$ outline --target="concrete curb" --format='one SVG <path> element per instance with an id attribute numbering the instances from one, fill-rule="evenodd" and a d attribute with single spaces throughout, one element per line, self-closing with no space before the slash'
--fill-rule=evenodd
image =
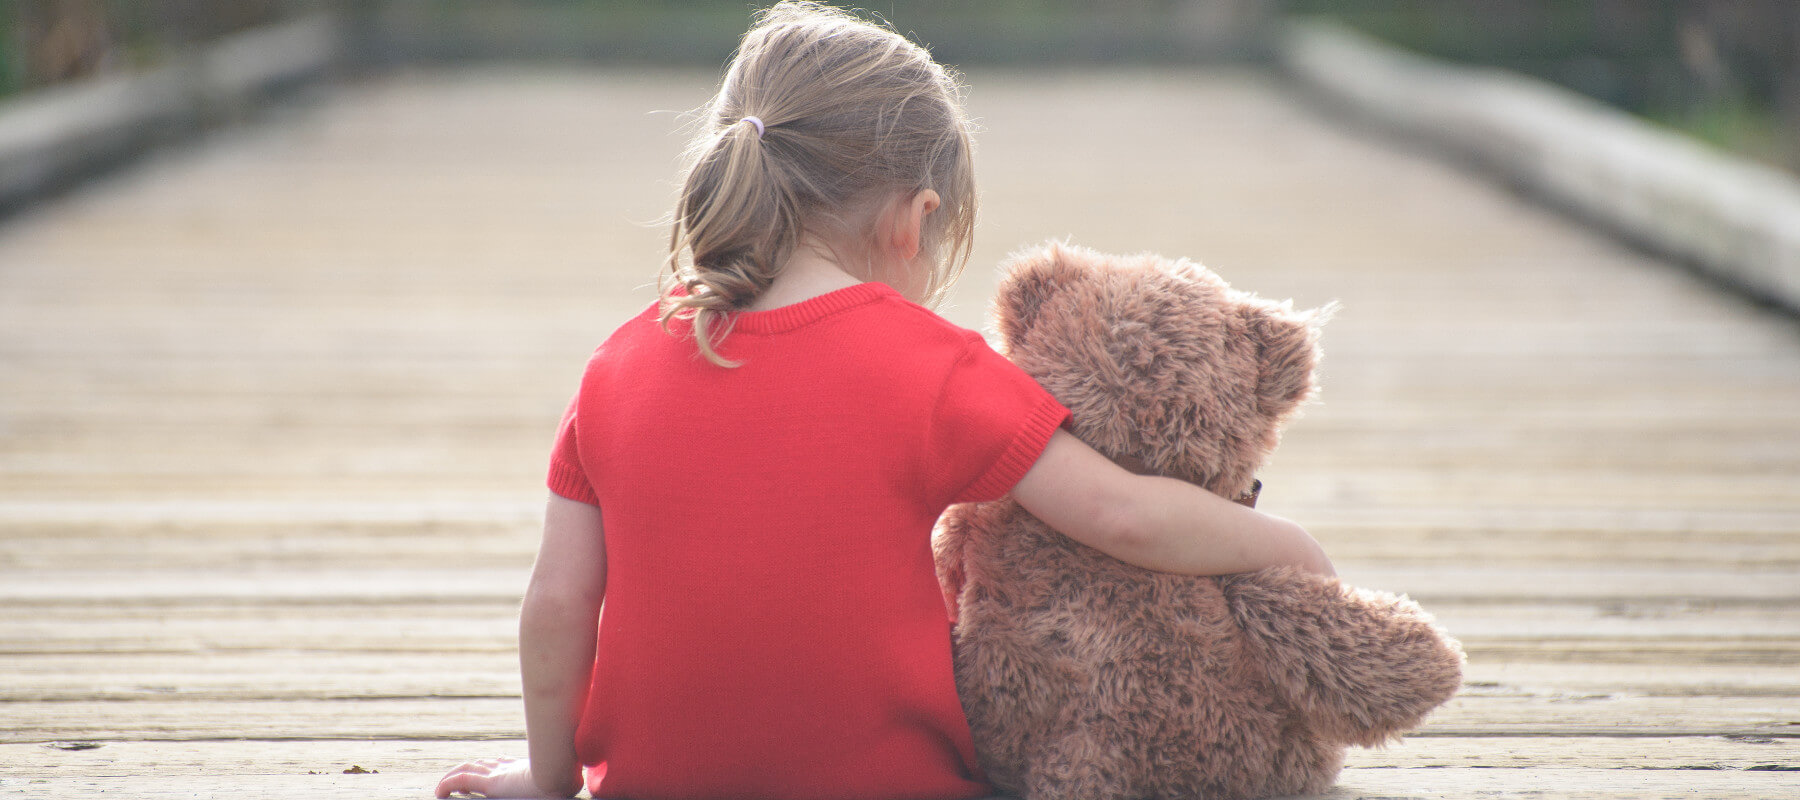
<path id="1" fill-rule="evenodd" d="M 1403 52 L 1335 25 L 1307 19 L 1287 22 L 1276 44 L 1277 60 L 1293 78 L 1361 117 L 1444 149 L 1498 175 L 1518 187 L 1610 229 L 1633 242 L 1695 267 L 1753 296 L 1800 314 L 1800 182 L 1785 172 L 1736 158 L 1607 106 L 1543 82 L 1501 70 L 1457 66 Z"/>
<path id="2" fill-rule="evenodd" d="M 28 93 L 0 103 L 0 213 L 10 211 L 95 173 L 129 160 L 155 145 L 193 134 L 210 124 L 237 117 L 277 93 L 330 73 L 343 57 L 343 37 L 336 19 L 326 13 L 228 36 L 200 52 L 146 73 L 105 77 L 86 82 Z"/>

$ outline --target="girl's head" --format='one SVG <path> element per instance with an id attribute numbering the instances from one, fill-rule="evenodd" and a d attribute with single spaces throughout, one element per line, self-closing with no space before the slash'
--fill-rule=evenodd
<path id="1" fill-rule="evenodd" d="M 975 201 L 969 135 L 956 80 L 923 49 L 890 29 L 869 23 L 839 10 L 806 2 L 783 2 L 761 13 L 739 48 L 688 152 L 688 170 L 675 211 L 668 264 L 673 280 L 663 291 L 662 318 L 690 317 L 701 353 L 716 363 L 726 363 L 712 348 L 711 326 L 721 313 L 744 307 L 766 289 L 803 237 L 828 248 L 834 262 L 861 279 L 885 281 L 918 302 L 937 302 L 967 260 L 972 242 Z M 885 214 L 929 189 L 942 204 L 924 218 L 919 258 L 899 263 L 878 240 L 877 227 Z"/>

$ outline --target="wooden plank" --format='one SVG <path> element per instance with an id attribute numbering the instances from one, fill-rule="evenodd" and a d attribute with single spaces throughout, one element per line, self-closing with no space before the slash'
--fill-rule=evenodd
<path id="1" fill-rule="evenodd" d="M 66 769 L 81 764 L 128 773 L 152 764 L 163 775 L 246 774 L 296 774 L 340 763 L 339 770 L 354 763 L 383 772 L 428 772 L 477 756 L 523 755 L 524 739 L 472 740 L 321 740 L 164 742 L 154 741 L 109 741 L 95 749 L 65 750 L 39 744 L 0 744 L 0 761 L 26 773 Z M 1585 768 L 1615 770 L 1748 769 L 1755 767 L 1800 765 L 1800 739 L 1758 737 L 1446 737 L 1414 736 L 1399 744 L 1373 749 L 1349 748 L 1345 765 L 1352 770 L 1454 768 Z"/>
<path id="2" fill-rule="evenodd" d="M 108 539 L 140 536 L 148 531 L 228 538 L 264 531 L 285 532 L 312 528 L 345 526 L 374 535 L 445 529 L 459 531 L 482 525 L 500 526 L 493 533 L 534 526 L 542 519 L 543 497 L 534 491 L 491 500 L 394 495 L 366 500 L 339 498 L 325 502 L 274 497 L 234 499 L 202 494 L 147 500 L 116 498 L 64 501 L 45 498 L 0 501 L 0 524 L 22 536 L 61 536 L 77 530 Z M 1513 505 L 1444 503 L 1383 507 L 1341 502 L 1307 503 L 1283 495 L 1278 484 L 1264 490 L 1306 517 L 1307 525 L 1341 531 L 1348 541 L 1385 535 L 1523 537 L 1521 544 L 1538 547 L 1542 537 L 1579 533 L 1608 548 L 1638 536 L 1673 544 L 1683 535 L 1711 543 L 1736 537 L 1778 544 L 1800 531 L 1800 512 L 1775 508 L 1713 506 L 1691 509 L 1577 504 L 1558 506 L 1523 501 Z"/>
<path id="3" fill-rule="evenodd" d="M 12 658 L 48 655 L 186 653 L 218 655 L 234 652 L 306 653 L 311 656 L 333 653 L 481 652 L 510 651 L 515 643 L 516 624 L 510 617 L 484 621 L 424 620 L 412 624 L 403 619 L 360 621 L 345 618 L 271 624 L 254 621 L 197 620 L 152 629 L 73 627 L 44 623 L 4 626 L 23 630 L 25 636 L 0 638 L 0 654 Z M 1800 636 L 1678 636 L 1647 631 L 1644 636 L 1605 638 L 1578 636 L 1480 637 L 1451 628 L 1476 663 L 1547 662 L 1640 663 L 1648 659 L 1663 659 L 1670 664 L 1735 663 L 1793 664 L 1800 653 Z"/>
<path id="4" fill-rule="evenodd" d="M 531 558 L 539 535 L 541 499 L 517 504 L 416 509 L 418 521 L 397 518 L 411 510 L 401 503 L 386 513 L 376 504 L 332 503 L 270 503 L 261 508 L 194 502 L 190 511 L 171 503 L 141 507 L 123 503 L 112 509 L 67 510 L 49 503 L 32 517 L 27 510 L 0 508 L 0 524 L 9 539 L 0 553 L 0 567 L 31 570 L 213 567 L 228 564 L 324 568 L 342 566 L 347 559 L 381 563 L 406 562 L 430 568 L 466 565 L 455 557 L 480 552 L 484 564 L 500 557 L 514 563 Z M 1612 523 L 1571 513 L 1558 527 L 1535 527 L 1532 518 L 1561 516 L 1520 510 L 1517 514 L 1413 514 L 1397 513 L 1387 522 L 1342 521 L 1309 508 L 1283 508 L 1280 513 L 1304 523 L 1338 561 L 1399 565 L 1456 563 L 1474 556 L 1491 565 L 1534 565 L 1545 561 L 1667 567 L 1697 566 L 1800 570 L 1800 539 L 1788 531 L 1800 530 L 1800 514 L 1712 515 L 1614 516 Z M 391 521 L 376 518 L 383 513 L 396 515 Z"/>
<path id="5" fill-rule="evenodd" d="M 1792 664 L 1690 663 L 1669 660 L 1647 663 L 1600 663 L 1542 659 L 1499 660 L 1479 657 L 1464 665 L 1465 684 L 1471 687 L 1520 688 L 1531 690 L 1559 690 L 1582 694 L 1614 692 L 1663 696 L 1800 696 L 1800 670 L 1793 669 Z"/>
<path id="6" fill-rule="evenodd" d="M 1632 642 L 1586 641 L 1524 639 L 1477 641 L 1465 648 L 1471 658 L 1481 661 L 1559 661 L 1567 663 L 1634 664 L 1708 664 L 1791 665 L 1800 659 L 1800 651 L 1794 640 L 1739 640 L 1725 639 L 1692 641 L 1673 639 L 1652 639 Z"/>
<path id="7" fill-rule="evenodd" d="M 200 740 L 254 738 L 283 739 L 459 739 L 516 738 L 523 735 L 522 703 L 518 698 L 275 700 L 231 700 L 201 697 L 190 700 L 150 700 L 127 702 L 23 702 L 0 704 L 0 743 L 38 743 L 62 740 Z"/>
<path id="8" fill-rule="evenodd" d="M 89 670 L 123 657 L 186 656 L 209 659 L 266 656 L 276 664 L 302 653 L 308 661 L 370 653 L 393 659 L 412 654 L 446 657 L 456 654 L 512 654 L 515 640 L 514 602 L 510 597 L 435 599 L 406 596 L 369 609 L 354 602 L 318 600 L 292 606 L 280 597 L 241 605 L 140 603 L 117 613 L 108 604 L 40 605 L 0 623 L 0 651 L 18 672 L 47 657 L 91 655 L 81 666 Z M 1619 685 L 1635 691 L 1673 692 L 1681 680 L 1709 680 L 1703 676 L 1755 674 L 1754 667 L 1792 665 L 1800 655 L 1791 607 L 1758 605 L 1674 611 L 1674 618 L 1657 618 L 1658 602 L 1621 609 L 1602 605 L 1448 606 L 1438 614 L 1470 655 L 1470 676 L 1504 674 L 1507 666 L 1519 664 L 1553 672 L 1590 666 L 1589 680 L 1629 681 Z M 1660 667 L 1659 679 L 1645 684 L 1651 675 L 1629 667 Z M 1650 613 L 1634 618 L 1632 608 Z"/>
<path id="9" fill-rule="evenodd" d="M 6 657 L 6 681 L 0 687 L 0 703 L 20 701 L 69 702 L 85 700 L 164 700 L 185 695 L 234 699 L 298 699 L 474 697 L 518 696 L 519 670 L 516 651 L 510 648 L 474 652 L 434 650 L 411 652 L 198 651 L 183 653 L 87 653 Z"/>
<path id="10" fill-rule="evenodd" d="M 1505 565 L 1442 565 L 1430 567 L 1352 563 L 1339 568 L 1339 576 L 1350 584 L 1408 594 L 1428 607 L 1434 603 L 1485 600 L 1526 601 L 1534 598 L 1548 600 L 1615 601 L 1685 599 L 1728 601 L 1800 602 L 1800 575 L 1789 569 L 1748 569 L 1688 568 L 1628 565 L 1604 567 L 1550 563 L 1528 568 Z"/>
<path id="11" fill-rule="evenodd" d="M 295 698 L 481 696 L 497 693 L 515 695 L 519 681 L 517 649 L 510 647 L 487 649 L 422 649 L 415 651 L 372 649 L 344 652 L 273 649 L 258 651 L 197 651 L 189 653 L 109 653 L 101 651 L 7 658 L 7 684 L 0 687 L 0 702 L 30 699 L 64 701 L 83 699 L 167 699 L 171 697 L 210 695 Z"/>
<path id="12" fill-rule="evenodd" d="M 156 700 L 185 695 L 231 699 L 308 699 L 489 696 L 517 694 L 519 680 L 516 654 L 510 647 L 479 651 L 462 650 L 390 651 L 199 650 L 185 653 L 89 653 L 16 656 L 6 658 L 8 680 L 0 688 L 0 701 Z M 1787 664 L 1689 663 L 1668 660 L 1627 664 L 1538 660 L 1496 661 L 1478 658 L 1464 668 L 1468 689 L 1541 696 L 1583 696 L 1617 694 L 1669 697 L 1793 698 L 1800 695 L 1800 673 Z"/>
<path id="13" fill-rule="evenodd" d="M 143 774 L 146 767 L 154 766 L 157 774 L 184 777 L 232 774 L 257 775 L 295 775 L 309 771 L 342 770 L 355 763 L 383 774 L 440 772 L 468 758 L 499 756 L 524 756 L 526 740 L 520 737 L 509 739 L 390 740 L 345 741 L 341 740 L 224 741 L 192 742 L 110 741 L 95 749 L 65 750 L 38 744 L 0 744 L 0 761 L 26 772 L 51 772 L 77 766 L 115 771 L 121 774 Z"/>
<path id="14" fill-rule="evenodd" d="M 204 485 L 212 497 L 265 496 L 299 492 L 321 500 L 369 494 L 373 488 L 386 495 L 458 496 L 430 484 L 463 481 L 465 496 L 493 495 L 496 486 L 506 486 L 511 501 L 539 490 L 544 447 L 536 435 L 508 434 L 483 451 L 483 436 L 475 432 L 461 438 L 444 431 L 409 437 L 402 432 L 372 433 L 365 442 L 371 449 L 345 475 L 345 454 L 327 440 L 355 441 L 367 431 L 297 431 L 315 436 L 300 445 L 289 441 L 296 431 L 258 430 L 244 434 L 242 446 L 269 449 L 292 445 L 279 459 L 243 463 L 243 455 L 197 446 L 192 438 L 177 433 L 152 441 L 140 441 L 129 452 L 107 451 L 110 438 L 102 434 L 81 447 L 45 449 L 0 461 L 0 498 L 81 497 L 101 485 L 120 498 L 178 497 Z M 1318 505 L 1347 497 L 1366 507 L 1437 507 L 1445 504 L 1633 507 L 1652 506 L 1673 511 L 1696 512 L 1725 505 L 1757 507 L 1782 512 L 1800 511 L 1800 495 L 1793 491 L 1794 476 L 1769 472 L 1675 471 L 1634 473 L 1630 465 L 1612 464 L 1552 471 L 1540 465 L 1489 463 L 1474 471 L 1467 460 L 1440 463 L 1406 458 L 1401 464 L 1320 465 L 1310 474 L 1270 473 L 1282 493 L 1281 504 Z M 431 448 L 472 450 L 472 460 L 445 460 Z"/>
<path id="15" fill-rule="evenodd" d="M 1763 800 L 1793 796 L 1793 777 L 1787 772 L 1720 770 L 1618 770 L 1571 768 L 1556 769 L 1432 768 L 1424 769 L 1346 769 L 1333 790 L 1322 796 L 1331 800 L 1437 800 L 1448 797 L 1553 797 L 1571 800 L 1688 800 L 1696 796 L 1724 800 Z"/>
<path id="16" fill-rule="evenodd" d="M 522 597 L 529 571 L 529 566 L 505 568 L 418 569 L 405 567 L 349 568 L 298 573 L 286 570 L 244 571 L 223 575 L 211 570 L 164 569 L 153 572 L 129 571 L 73 570 L 12 575 L 0 588 L 0 603 L 27 605 L 88 603 L 102 604 L 128 600 L 140 603 L 185 603 L 246 598 L 268 603 L 349 602 L 516 602 Z"/>
<path id="17" fill-rule="evenodd" d="M 436 641 L 451 649 L 511 641 L 519 606 L 507 597 L 426 598 L 403 596 L 373 607 L 357 598 L 318 597 L 296 604 L 277 594 L 271 598 L 194 598 L 116 607 L 85 601 L 29 603 L 30 613 L 0 618 L 0 652 L 41 653 L 93 647 L 113 651 L 136 648 L 155 649 L 203 639 L 233 649 L 281 648 L 331 650 L 353 649 L 366 642 L 407 642 L 409 647 Z M 1471 648 L 1515 649 L 1537 643 L 1549 648 L 1633 646 L 1665 641 L 1685 648 L 1788 647 L 1800 639 L 1800 607 L 1781 600 L 1726 603 L 1680 599 L 1647 599 L 1547 602 L 1535 598 L 1519 601 L 1458 600 L 1433 603 L 1428 609 L 1440 623 Z"/>
<path id="18" fill-rule="evenodd" d="M 524 589 L 528 566 L 428 569 L 380 565 L 370 568 L 345 567 L 299 573 L 283 570 L 262 570 L 224 575 L 211 570 L 167 569 L 149 572 L 122 570 L 64 570 L 10 574 L 0 589 L 0 604 L 31 605 L 115 602 L 125 598 L 154 603 L 187 603 L 240 597 L 267 602 L 381 600 L 387 602 L 416 602 L 433 599 L 515 603 Z M 1717 568 L 1625 565 L 1609 568 L 1547 564 L 1531 567 L 1516 565 L 1393 565 L 1369 563 L 1340 563 L 1340 577 L 1355 585 L 1408 594 L 1423 603 L 1465 603 L 1478 600 L 1516 602 L 1683 600 L 1727 602 L 1800 602 L 1800 576 L 1787 569 Z"/>
<path id="19" fill-rule="evenodd" d="M 1756 768 L 1800 766 L 1800 739 L 1747 736 L 1667 737 L 1609 736 L 1561 737 L 1478 737 L 1415 735 L 1398 744 L 1380 748 L 1351 748 L 1346 755 L 1346 766 L 1353 769 L 1386 768 L 1416 769 L 1437 768 L 1576 768 L 1626 770 L 1660 769 L 1665 770 L 1709 769 L 1740 770 Z"/>
<path id="20" fill-rule="evenodd" d="M 14 793 L 35 798 L 83 798 L 119 796 L 149 798 L 354 797 L 366 800 L 419 800 L 430 797 L 438 780 L 454 761 L 438 770 L 347 775 L 340 772 L 354 762 L 341 759 L 321 766 L 316 776 L 302 773 L 273 775 L 233 774 L 220 770 L 188 776 L 164 774 L 153 765 L 143 774 L 123 774 L 104 768 L 87 768 L 76 771 L 24 777 L 0 776 L 0 792 Z"/>
<path id="21" fill-rule="evenodd" d="M 75 533 L 117 545 L 129 545 L 147 535 L 168 535 L 218 538 L 222 546 L 240 538 L 344 530 L 372 537 L 399 534 L 453 534 L 510 537 L 541 524 L 545 499 L 542 495 L 490 498 L 383 497 L 376 499 L 339 498 L 324 502 L 309 498 L 265 497 L 250 499 L 195 495 L 182 498 L 78 500 L 39 499 L 0 501 L 0 523 L 9 531 L 9 539 L 63 538 Z"/>
<path id="22" fill-rule="evenodd" d="M 1794 454 L 1782 446 L 1793 442 L 1794 413 L 1787 409 L 1735 408 L 1723 394 L 1710 404 L 1690 399 L 1686 409 L 1660 406 L 1633 414 L 1614 409 L 1604 417 L 1588 418 L 1552 407 L 1530 417 L 1503 417 L 1488 425 L 1466 424 L 1484 411 L 1476 398 L 1454 398 L 1453 410 L 1420 411 L 1414 428 L 1433 431 L 1431 439 L 1412 442 L 1398 453 L 1392 448 L 1402 431 L 1375 429 L 1394 409 L 1335 408 L 1329 419 L 1304 418 L 1295 424 L 1296 458 L 1397 461 L 1395 454 L 1436 460 L 1455 455 L 1503 454 L 1514 461 L 1555 457 L 1578 459 L 1573 465 L 1633 464 L 1674 469 L 1690 464 L 1683 457 L 1702 459 L 1696 466 L 1717 467 L 1725 454 L 1749 453 L 1769 464 L 1792 466 Z M 257 428 L 278 414 L 282 424 L 319 429 L 380 431 L 397 427 L 423 429 L 450 424 L 481 424 L 514 432 L 540 427 L 548 394 L 569 391 L 565 383 L 538 380 L 507 394 L 477 393 L 437 402 L 424 387 L 390 390 L 370 386 L 363 395 L 324 395 L 308 406 L 287 410 L 277 408 L 283 399 L 303 396 L 303 391 L 221 392 L 217 390 L 146 388 L 161 405 L 142 409 L 143 397 L 121 392 L 91 392 L 65 405 L 52 405 L 34 391 L 0 400 L 0 412 L 39 424 L 76 425 L 55 432 L 65 440 L 92 440 L 83 430 L 116 428 L 121 435 L 152 438 L 205 422 L 236 428 Z M 1668 436 L 1659 442 L 1631 436 L 1646 428 L 1656 428 Z M 392 399 L 400 403 L 359 409 L 372 398 Z M 1722 464 L 1735 472 L 1744 464 Z"/>
<path id="23" fill-rule="evenodd" d="M 1541 796 L 1586 800 L 1687 800 L 1696 796 L 1726 800 L 1764 800 L 1787 797 L 1792 778 L 1784 773 L 1726 771 L 1672 772 L 1601 770 L 1497 770 L 1493 769 L 1369 770 L 1346 770 L 1333 790 L 1318 797 L 1322 800 L 1436 800 L 1447 797 Z M 351 796 L 373 800 L 414 800 L 428 796 L 442 771 L 343 776 L 330 769 L 319 775 L 250 775 L 210 774 L 187 781 L 162 782 L 138 776 L 105 775 L 64 778 L 0 778 L 0 790 L 28 791 L 35 798 L 84 798 L 108 794 L 148 798 L 274 796 Z"/>
<path id="24" fill-rule="evenodd" d="M 1405 457 L 1398 464 L 1325 464 L 1305 473 L 1269 472 L 1270 485 L 1282 487 L 1283 503 L 1314 504 L 1351 499 L 1364 507 L 1434 507 L 1459 504 L 1497 506 L 1528 505 L 1559 507 L 1589 505 L 1604 507 L 1649 507 L 1686 512 L 1732 506 L 1791 512 L 1800 508 L 1800 493 L 1794 492 L 1794 475 L 1775 473 L 1737 474 L 1702 471 L 1637 472 L 1627 463 L 1549 470 L 1540 465 L 1465 461 L 1421 464 Z M 1282 459 L 1283 468 L 1298 459 Z"/>
<path id="25" fill-rule="evenodd" d="M 521 702 L 513 697 L 296 699 L 279 688 L 271 693 L 284 699 L 233 699 L 225 694 L 126 701 L 14 702 L 0 704 L 0 743 L 42 742 L 63 739 L 225 739 L 245 737 L 246 730 L 277 738 L 473 738 L 519 734 Z M 1543 735 L 1572 736 L 1698 736 L 1711 735 L 1800 736 L 1800 697 L 1661 697 L 1503 688 L 1467 690 L 1433 715 L 1421 730 L 1422 735 L 1448 736 Z"/>
<path id="26" fill-rule="evenodd" d="M 403 596 L 373 608 L 356 598 L 313 597 L 310 602 L 294 603 L 277 594 L 271 597 L 228 598 L 202 597 L 112 608 L 78 598 L 64 602 L 32 602 L 30 617 L 0 618 L 0 642 L 61 637 L 154 637 L 191 627 L 217 623 L 232 626 L 330 626 L 352 617 L 373 629 L 391 628 L 397 633 L 428 622 L 454 620 L 487 626 L 515 620 L 519 606 L 509 598 L 474 596 L 444 600 Z M 1605 640 L 1739 638 L 1783 638 L 1800 634 L 1800 608 L 1783 600 L 1730 600 L 1646 597 L 1615 600 L 1574 598 L 1561 602 L 1540 598 L 1456 599 L 1434 602 L 1427 610 L 1464 640 L 1529 638 Z M 303 628 L 282 635 L 304 636 Z"/>
<path id="27" fill-rule="evenodd" d="M 1782 600 L 1733 603 L 1648 598 L 1623 600 L 1543 602 L 1537 600 L 1481 602 L 1436 602 L 1428 609 L 1440 623 L 1465 640 L 1540 638 L 1552 641 L 1560 639 L 1629 640 L 1661 639 L 1696 640 L 1711 638 L 1780 639 L 1800 633 L 1800 607 Z"/>
<path id="28" fill-rule="evenodd" d="M 1785 773 L 1707 770 L 1674 772 L 1564 769 L 1558 770 L 1437 769 L 1423 770 L 1345 770 L 1334 789 L 1317 797 L 1327 800 L 1385 800 L 1392 798 L 1428 800 L 1467 796 L 1549 796 L 1579 800 L 1685 800 L 1697 796 L 1727 800 L 1763 800 L 1785 797 L 1792 778 Z M 360 775 L 338 775 L 336 760 L 318 775 L 255 775 L 211 773 L 186 780 L 162 781 L 142 777 L 110 774 L 64 778 L 0 778 L 0 790 L 16 789 L 44 798 L 83 798 L 108 793 L 133 797 L 352 796 L 374 800 L 414 800 L 427 796 L 445 769 Z"/>
<path id="29" fill-rule="evenodd" d="M 187 674 L 159 675 L 123 674 L 94 671 L 56 681 L 52 676 L 30 676 L 9 680 L 9 685 L 0 691 L 0 703 L 43 702 L 47 703 L 171 701 L 203 703 L 254 701 L 329 701 L 419 699 L 518 699 L 522 693 L 516 658 L 510 658 L 511 670 L 401 672 L 406 664 L 396 664 L 387 672 L 315 674 L 272 663 L 269 671 L 231 676 Z M 425 659 L 416 659 L 424 669 L 444 669 Z"/>
<path id="30" fill-rule="evenodd" d="M 1417 739 L 1382 751 L 1352 750 L 1337 787 L 1322 797 L 1338 800 L 1381 797 L 1534 796 L 1613 798 L 1660 797 L 1776 798 L 1792 781 L 1773 767 L 1795 767 L 1795 746 L 1791 740 L 1750 741 L 1719 738 L 1488 739 Z M 422 798 L 447 768 L 467 758 L 523 754 L 523 740 L 477 740 L 214 742 L 110 742 L 97 749 L 68 751 L 32 744 L 0 745 L 0 760 L 15 769 L 0 779 L 0 791 L 19 790 L 38 797 L 75 798 L 106 792 L 137 796 L 239 796 L 252 793 L 343 794 L 374 798 Z M 376 772 L 345 775 L 353 765 Z M 1475 785 L 1475 780 L 1491 776 L 1493 781 Z"/>
<path id="31" fill-rule="evenodd" d="M 1540 735 L 1589 736 L 1712 735 L 1790 736 L 1800 733 L 1800 697 L 1789 695 L 1766 697 L 1656 697 L 1609 692 L 1586 692 L 1501 685 L 1467 688 L 1432 715 L 1421 729 L 1422 734 L 1443 736 Z"/>
<path id="32" fill-rule="evenodd" d="M 511 651 L 516 641 L 517 622 L 509 619 L 486 622 L 423 620 L 416 623 L 366 624 L 351 617 L 272 626 L 252 620 L 237 621 L 203 620 L 191 625 L 163 626 L 153 631 L 94 632 L 38 623 L 26 627 L 44 630 L 45 635 L 0 640 L 0 655 L 15 656 L 47 654 L 191 653 L 214 654 L 236 651 L 272 651 L 292 653 L 365 652 L 379 653 L 430 652 L 434 653 Z"/>
<path id="33" fill-rule="evenodd" d="M 186 693 L 235 699 L 472 696 L 516 693 L 518 684 L 517 654 L 509 647 L 477 651 L 467 650 L 387 651 L 201 650 L 179 653 L 86 653 L 13 656 L 6 658 L 7 680 L 0 688 L 0 702 L 27 700 L 51 701 L 167 699 L 171 694 Z M 1625 664 L 1522 659 L 1505 661 L 1477 658 L 1464 668 L 1468 688 L 1543 695 L 1567 694 L 1578 696 L 1615 693 L 1670 697 L 1800 697 L 1800 673 L 1787 664 L 1650 662 Z"/>
<path id="34" fill-rule="evenodd" d="M 255 630 L 254 634 L 233 638 L 229 626 L 202 627 L 188 636 L 65 639 L 49 641 L 23 641 L 0 644 L 0 655 L 13 660 L 22 656 L 89 654 L 104 656 L 189 654 L 208 657 L 236 653 L 279 653 L 310 657 L 336 653 L 375 653 L 393 656 L 411 653 L 442 654 L 512 652 L 515 638 L 499 632 L 486 638 L 453 638 L 412 635 L 402 638 L 383 638 L 377 633 L 311 641 L 299 647 L 283 640 L 278 632 Z M 1570 639 L 1471 640 L 1463 643 L 1464 650 L 1476 663 L 1545 662 L 1623 665 L 1790 665 L 1800 659 L 1800 638 L 1758 639 L 1709 638 L 1700 640 L 1650 639 L 1631 641 L 1601 641 Z"/>

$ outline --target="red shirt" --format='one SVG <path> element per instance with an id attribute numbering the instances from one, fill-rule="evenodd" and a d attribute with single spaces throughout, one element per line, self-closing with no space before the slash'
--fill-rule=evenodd
<path id="1" fill-rule="evenodd" d="M 977 797 L 991 793 L 979 771 L 953 679 L 949 628 L 928 542 L 934 522 L 949 504 L 999 498 L 1025 474 L 1069 413 L 1025 373 L 992 351 L 977 334 L 952 325 L 880 283 L 864 283 L 779 309 L 738 313 L 719 352 L 743 365 L 724 369 L 701 359 L 683 324 L 660 331 L 654 307 L 625 324 L 595 352 L 560 430 L 547 482 L 557 494 L 602 508 L 608 582 L 592 683 L 576 744 L 595 797 L 826 800 Z"/>

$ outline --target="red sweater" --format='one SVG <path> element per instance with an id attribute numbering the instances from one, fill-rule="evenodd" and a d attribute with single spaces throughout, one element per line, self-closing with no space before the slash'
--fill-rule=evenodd
<path id="1" fill-rule="evenodd" d="M 949 629 L 928 543 L 934 521 L 952 503 L 994 499 L 1010 491 L 1069 413 L 1026 374 L 988 348 L 977 334 L 954 326 L 879 283 L 863 283 L 781 309 L 739 313 L 720 353 L 743 364 L 731 370 L 703 361 L 680 325 L 673 336 L 658 329 L 654 307 L 622 326 L 593 356 L 559 433 L 548 480 L 553 492 L 602 508 L 608 574 L 596 664 L 576 742 L 596 797 L 833 800 L 977 797 L 987 794 L 953 682 Z"/>

